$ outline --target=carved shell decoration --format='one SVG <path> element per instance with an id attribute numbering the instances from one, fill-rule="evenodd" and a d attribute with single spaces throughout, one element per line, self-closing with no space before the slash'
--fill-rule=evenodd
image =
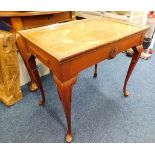
<path id="1" fill-rule="evenodd" d="M 117 54 L 117 47 L 114 47 L 109 53 L 109 59 L 113 59 Z"/>

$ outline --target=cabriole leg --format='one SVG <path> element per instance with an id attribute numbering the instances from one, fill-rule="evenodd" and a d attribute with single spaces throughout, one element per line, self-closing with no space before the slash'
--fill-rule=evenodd
<path id="1" fill-rule="evenodd" d="M 127 90 L 126 89 L 127 84 L 130 77 L 134 68 L 136 65 L 138 61 L 143 49 L 142 46 L 136 46 L 138 47 L 134 47 L 132 48 L 134 52 L 134 54 L 133 54 L 131 62 L 126 76 L 123 89 L 124 96 L 126 96 L 126 98 L 129 94 Z"/>
<path id="2" fill-rule="evenodd" d="M 35 79 L 34 79 L 31 71 L 30 66 L 28 61 L 30 54 L 28 51 L 27 46 L 25 41 L 20 35 L 16 33 L 17 47 L 18 45 L 19 52 L 24 62 L 29 74 L 31 82 L 30 85 L 30 90 L 32 91 L 36 91 L 38 88 L 37 83 L 36 85 Z M 15 26 L 14 19 L 12 22 L 13 27 Z M 14 28 L 17 29 L 19 28 Z"/>
<path id="3" fill-rule="evenodd" d="M 42 97 L 39 103 L 39 105 L 44 105 L 45 101 L 45 97 L 43 88 L 41 80 L 39 74 L 36 64 L 35 59 L 35 57 L 31 55 L 29 59 L 27 60 L 29 61 L 31 76 L 32 74 L 34 81 L 35 79 L 35 82 L 40 90 Z"/>
<path id="4" fill-rule="evenodd" d="M 63 82 L 61 82 L 54 74 L 53 76 L 54 80 L 57 87 L 58 93 L 63 106 L 67 122 L 67 126 L 68 128 L 67 132 L 66 139 L 67 142 L 71 142 L 73 140 L 73 136 L 71 126 L 71 107 L 72 91 L 72 87 L 75 83 L 77 79 L 77 77 L 71 78 L 70 80 Z"/>

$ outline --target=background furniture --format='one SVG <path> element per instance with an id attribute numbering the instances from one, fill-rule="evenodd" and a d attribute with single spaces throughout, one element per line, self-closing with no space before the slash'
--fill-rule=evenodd
<path id="1" fill-rule="evenodd" d="M 0 100 L 8 106 L 10 106 L 14 104 L 22 98 L 22 95 L 20 87 L 20 81 L 19 70 L 19 66 L 17 52 L 15 35 L 11 33 L 5 31 L 1 31 L 0 29 Z"/>
<path id="2" fill-rule="evenodd" d="M 22 30 L 46 25 L 53 24 L 61 22 L 69 21 L 75 19 L 75 17 L 74 12 L 68 11 L 49 11 L 45 12 L 33 11 L 0 11 L 0 20 L 5 22 L 9 27 L 10 25 L 16 35 L 16 33 L 18 30 Z M 21 86 L 29 81 L 29 79 L 27 75 L 27 71 L 28 69 L 28 72 L 30 76 L 31 82 L 30 86 L 30 90 L 33 91 L 37 89 L 37 86 L 31 73 L 29 68 L 30 68 L 28 61 L 28 59 L 30 55 L 27 51 L 27 47 L 23 39 L 17 34 L 16 37 L 17 41 L 17 45 L 21 56 L 25 64 L 26 65 L 27 70 L 25 69 L 25 67 L 22 62 L 20 57 L 19 56 L 20 64 L 21 82 Z M 45 67 L 38 61 L 38 63 L 37 63 L 41 71 L 41 75 L 43 75 L 49 73 L 49 70 Z"/>
<path id="3" fill-rule="evenodd" d="M 147 17 L 148 11 L 79 11 L 75 13 L 77 17 L 86 18 L 91 18 L 99 16 L 103 17 L 107 17 L 117 19 L 128 21 L 132 23 L 145 25 L 147 21 Z"/>

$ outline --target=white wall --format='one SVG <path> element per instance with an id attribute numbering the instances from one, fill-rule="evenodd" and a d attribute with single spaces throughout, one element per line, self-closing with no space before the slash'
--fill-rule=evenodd
<path id="1" fill-rule="evenodd" d="M 130 20 L 128 20 L 132 23 L 144 25 L 147 23 L 147 19 L 148 11 L 132 11 L 130 16 Z"/>

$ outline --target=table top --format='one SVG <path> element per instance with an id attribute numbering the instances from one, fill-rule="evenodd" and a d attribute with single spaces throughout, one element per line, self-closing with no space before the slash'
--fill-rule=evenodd
<path id="1" fill-rule="evenodd" d="M 25 16 L 32 16 L 39 15 L 50 14 L 54 14 L 59 13 L 64 11 L 0 11 L 0 17 L 10 17 Z"/>
<path id="2" fill-rule="evenodd" d="M 31 42 L 38 46 L 46 52 L 57 59 L 60 62 L 81 54 L 97 47 L 108 44 L 121 39 L 142 31 L 143 31 L 149 28 L 148 26 L 135 25 L 124 22 L 119 21 L 117 20 L 113 20 L 108 18 L 98 17 L 99 18 L 86 19 L 78 21 L 73 21 L 62 24 L 51 25 L 32 29 L 19 31 L 19 33 Z"/>

